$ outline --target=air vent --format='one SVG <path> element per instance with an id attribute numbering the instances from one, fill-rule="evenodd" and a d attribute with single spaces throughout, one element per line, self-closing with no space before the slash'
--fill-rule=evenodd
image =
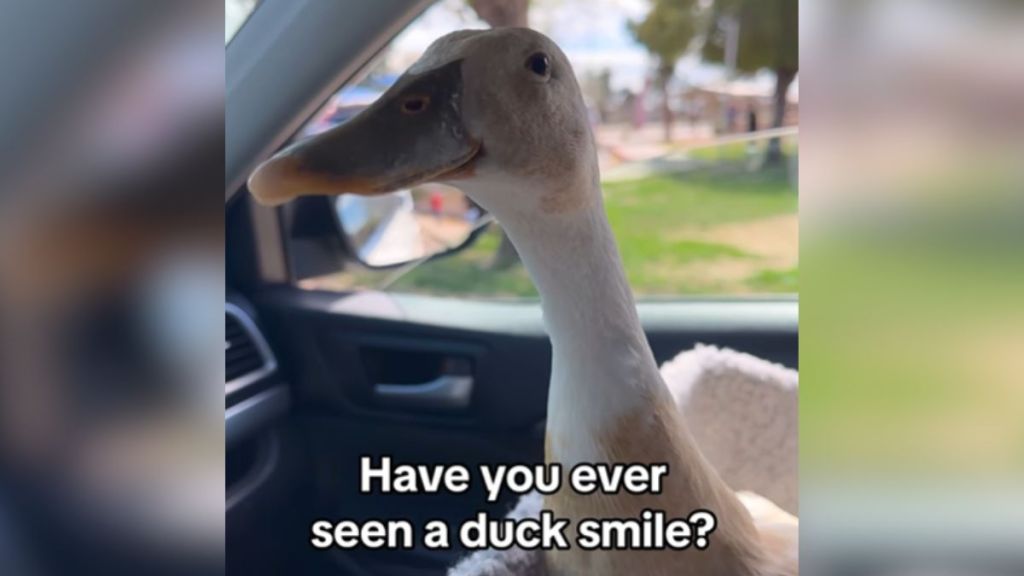
<path id="1" fill-rule="evenodd" d="M 226 304 L 225 347 L 226 392 L 231 393 L 248 385 L 273 372 L 276 368 L 276 364 L 264 339 L 249 316 L 234 304 Z"/>

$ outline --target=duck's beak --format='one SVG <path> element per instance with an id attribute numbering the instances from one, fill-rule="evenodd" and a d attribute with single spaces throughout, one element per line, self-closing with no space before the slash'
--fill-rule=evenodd
<path id="1" fill-rule="evenodd" d="M 429 181 L 452 180 L 472 172 L 472 162 L 481 149 L 480 141 L 467 132 L 462 115 L 462 83 L 460 60 L 417 74 L 406 74 L 372 105 L 349 121 L 307 140 L 288 147 L 259 166 L 249 179 L 249 191 L 263 204 L 278 205 L 303 195 L 335 195 L 345 193 L 369 195 L 379 194 Z"/>

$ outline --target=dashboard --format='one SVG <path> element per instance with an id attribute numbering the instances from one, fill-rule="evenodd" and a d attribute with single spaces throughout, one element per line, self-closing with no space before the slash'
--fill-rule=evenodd
<path id="1" fill-rule="evenodd" d="M 280 455 L 280 440 L 274 426 L 287 416 L 290 406 L 289 387 L 281 377 L 277 360 L 256 320 L 252 307 L 242 299 L 234 298 L 225 302 L 225 418 L 226 468 L 226 505 L 228 512 L 255 493 L 264 484 L 277 467 Z"/>

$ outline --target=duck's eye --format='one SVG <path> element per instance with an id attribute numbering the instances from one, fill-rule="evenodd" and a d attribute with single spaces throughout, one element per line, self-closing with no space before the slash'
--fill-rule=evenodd
<path id="1" fill-rule="evenodd" d="M 401 111 L 407 114 L 416 114 L 426 109 L 429 103 L 429 98 L 426 96 L 414 95 L 416 96 L 411 96 L 404 99 L 401 104 Z"/>
<path id="2" fill-rule="evenodd" d="M 550 59 L 545 53 L 536 53 L 529 56 L 526 62 L 526 66 L 530 71 L 539 76 L 545 77 L 550 74 Z"/>

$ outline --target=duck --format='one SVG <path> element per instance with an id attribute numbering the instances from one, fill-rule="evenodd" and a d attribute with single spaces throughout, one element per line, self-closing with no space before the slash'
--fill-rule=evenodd
<path id="1" fill-rule="evenodd" d="M 698 509 L 712 510 L 718 521 L 706 549 L 668 550 L 584 550 L 580 548 L 530 552 L 536 572 L 554 576 L 740 576 L 797 574 L 794 518 L 756 495 L 736 494 L 720 477 L 701 452 L 665 384 L 643 330 L 604 207 L 596 145 L 579 85 L 568 58 L 550 37 L 526 28 L 456 31 L 440 38 L 373 104 L 346 123 L 284 149 L 258 166 L 248 179 L 248 190 L 262 205 L 279 205 L 301 196 L 350 194 L 377 195 L 431 181 L 455 186 L 500 221 L 540 294 L 543 317 L 553 347 L 544 460 L 567 471 L 582 463 L 665 463 L 670 471 L 661 493 L 578 494 L 566 488 L 544 497 L 539 505 L 575 525 L 584 518 L 636 518 L 649 508 L 681 519 Z"/>

